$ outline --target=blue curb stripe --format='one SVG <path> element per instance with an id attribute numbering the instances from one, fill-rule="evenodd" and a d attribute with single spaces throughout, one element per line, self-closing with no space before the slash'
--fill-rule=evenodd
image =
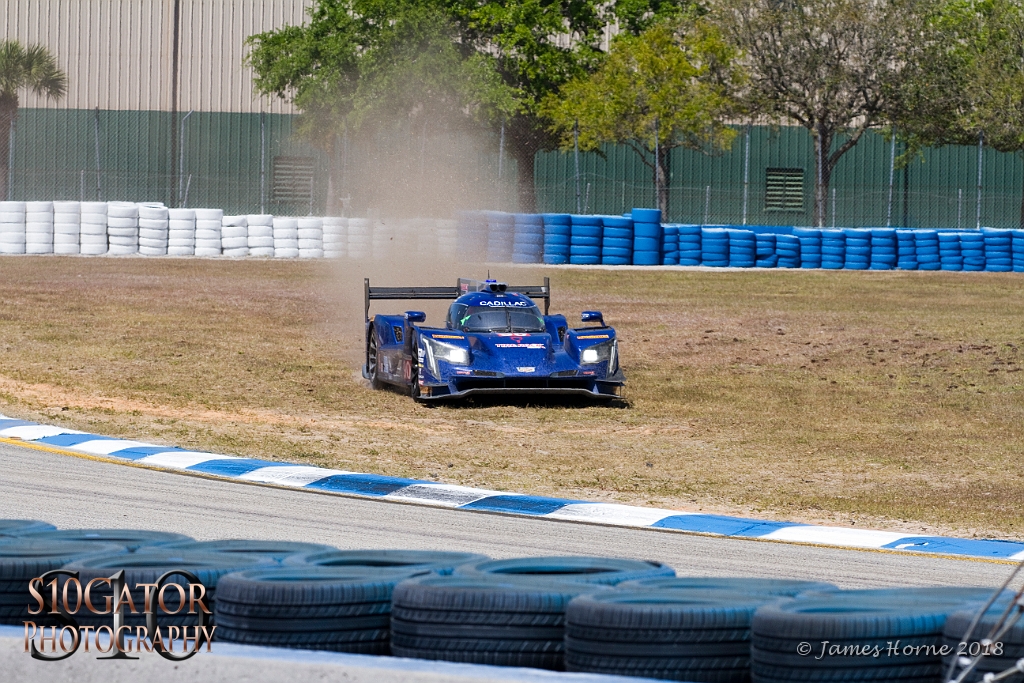
<path id="1" fill-rule="evenodd" d="M 722 516 L 697 514 L 699 515 L 678 515 L 665 518 L 652 524 L 652 527 L 694 532 L 720 534 L 724 536 L 753 537 L 763 536 L 779 529 L 795 526 L 793 523 L 764 521 Z"/>
<path id="2" fill-rule="evenodd" d="M 213 459 L 185 468 L 190 471 L 230 477 L 236 477 L 265 467 L 284 466 L 289 463 L 272 462 L 253 459 L 226 458 L 222 459 Z"/>
<path id="3" fill-rule="evenodd" d="M 38 439 L 37 442 L 60 447 L 72 447 L 89 441 L 104 440 L 118 440 L 114 438 L 89 434 L 62 434 Z M 24 423 L 28 425 L 33 423 Z"/>
<path id="4" fill-rule="evenodd" d="M 460 509 L 483 510 L 495 512 L 504 512 L 540 516 L 555 512 L 570 504 L 582 501 L 578 501 L 522 495 L 502 495 L 500 496 L 491 496 L 460 506 Z"/>
<path id="5" fill-rule="evenodd" d="M 422 481 L 367 474 L 333 475 L 306 485 L 304 488 L 316 489 L 334 492 L 379 497 L 384 496 L 411 485 L 429 483 Z"/>
<path id="6" fill-rule="evenodd" d="M 147 446 L 143 447 L 134 447 L 111 452 L 109 456 L 132 460 L 136 460 L 159 453 L 172 452 L 185 452 L 184 450 L 174 447 L 152 446 Z"/>
<path id="7" fill-rule="evenodd" d="M 72 448 L 90 441 L 116 442 L 89 447 L 90 452 L 107 454 L 117 459 L 148 462 L 167 469 L 194 472 L 247 481 L 260 481 L 259 476 L 249 479 L 244 475 L 266 468 L 292 467 L 299 471 L 297 478 L 301 483 L 283 485 L 300 488 L 374 498 L 388 497 L 425 505 L 443 504 L 451 508 L 564 519 L 617 526 L 715 534 L 726 537 L 755 539 L 759 538 L 846 548 L 875 548 L 926 555 L 940 555 L 987 559 L 1024 560 L 1024 542 L 989 539 L 964 539 L 930 536 L 916 536 L 875 530 L 832 527 L 704 514 L 682 514 L 676 511 L 527 495 L 510 494 L 425 481 L 371 474 L 347 473 L 304 465 L 190 451 L 175 447 L 153 445 L 98 435 L 74 433 L 24 440 L 57 447 Z M 43 425 L 0 415 L 0 430 L 15 427 L 39 427 Z"/>

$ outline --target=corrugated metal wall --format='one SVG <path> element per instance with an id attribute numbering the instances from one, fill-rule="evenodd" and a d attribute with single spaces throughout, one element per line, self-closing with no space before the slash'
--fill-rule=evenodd
<path id="1" fill-rule="evenodd" d="M 811 138 L 805 129 L 798 127 L 752 127 L 750 138 L 749 185 L 747 189 L 747 223 L 751 225 L 809 225 L 813 223 L 814 153 Z M 975 227 L 977 223 L 978 147 L 951 146 L 926 150 L 904 169 L 896 169 L 891 206 L 891 224 L 912 227 Z M 676 148 L 671 156 L 670 220 L 689 223 L 740 224 L 743 218 L 746 141 L 742 130 L 728 153 L 711 156 Z M 841 226 L 885 226 L 889 217 L 890 144 L 879 133 L 870 132 L 839 161 L 832 178 L 833 196 L 828 196 L 826 223 Z M 650 170 L 630 148 L 609 145 L 602 154 L 581 154 L 581 201 L 591 213 L 618 213 L 640 205 L 654 205 L 654 189 Z M 1018 155 L 983 150 L 981 225 L 1011 227 L 1019 225 L 1024 164 Z M 574 162 L 572 153 L 551 152 L 538 154 L 536 163 L 538 204 L 543 211 L 574 211 L 576 206 Z M 765 206 L 765 177 L 769 168 L 794 168 L 804 170 L 803 211 L 768 211 Z"/>
<path id="2" fill-rule="evenodd" d="M 171 110 L 173 12 L 175 0 L 1 0 L 0 35 L 29 44 L 41 44 L 49 48 L 69 77 L 68 95 L 58 103 L 28 93 L 23 99 L 24 107 L 45 108 L 131 110 Z M 246 36 L 291 24 L 302 24 L 312 0 L 180 0 L 179 63 L 179 110 L 290 113 L 294 110 L 282 100 L 258 97 L 253 93 L 251 71 L 243 66 Z"/>

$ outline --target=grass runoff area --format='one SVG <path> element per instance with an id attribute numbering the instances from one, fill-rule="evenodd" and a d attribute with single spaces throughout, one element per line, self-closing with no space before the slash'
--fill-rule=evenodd
<path id="1" fill-rule="evenodd" d="M 362 357 L 362 275 L 371 274 L 377 284 L 443 284 L 476 271 L 452 267 L 432 277 L 413 268 L 299 262 L 19 257 L 4 259 L 0 268 L 0 410 L 10 415 L 111 435 L 218 452 L 535 494 L 781 519 L 925 532 L 1024 538 L 1024 337 L 1024 277 L 991 273 L 641 270 L 508 270 L 491 274 L 527 285 L 545 274 L 553 278 L 553 309 L 577 320 L 581 309 L 598 308 L 619 331 L 628 402 L 617 406 L 483 402 L 429 408 L 397 393 L 371 391 L 357 373 Z M 415 303 L 397 302 L 377 310 L 405 311 Z M 443 309 L 428 308 L 430 322 Z"/>

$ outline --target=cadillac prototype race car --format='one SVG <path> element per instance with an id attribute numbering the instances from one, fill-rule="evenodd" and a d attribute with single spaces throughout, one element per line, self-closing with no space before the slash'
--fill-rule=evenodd
<path id="1" fill-rule="evenodd" d="M 584 311 L 581 321 L 592 325 L 571 329 L 562 315 L 549 315 L 550 291 L 548 277 L 542 286 L 511 286 L 492 280 L 481 282 L 459 278 L 456 287 L 371 287 L 367 278 L 364 283 L 366 342 L 363 375 L 375 389 L 387 384 L 407 390 L 418 401 L 454 399 L 483 394 L 567 394 L 607 400 L 619 396 L 626 380 L 620 368 L 615 330 L 605 324 L 600 311 Z M 443 328 L 427 326 L 424 312 L 408 311 L 399 315 L 368 315 L 372 300 L 403 300 L 407 299 L 452 299 Z M 543 300 L 543 315 L 533 299 Z"/>

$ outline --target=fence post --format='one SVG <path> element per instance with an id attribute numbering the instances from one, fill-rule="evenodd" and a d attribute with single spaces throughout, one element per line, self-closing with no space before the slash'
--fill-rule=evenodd
<path id="1" fill-rule="evenodd" d="M 97 106 L 95 110 L 94 124 L 95 158 L 96 180 L 96 201 L 102 201 L 101 182 L 101 167 L 100 144 L 100 110 Z"/>
<path id="2" fill-rule="evenodd" d="M 744 169 L 743 192 L 742 219 L 742 225 L 747 225 L 748 215 L 749 168 L 750 162 L 750 146 L 751 126 L 748 122 L 746 129 L 745 140 L 745 152 Z"/>
<path id="3" fill-rule="evenodd" d="M 977 217 L 976 228 L 980 230 L 981 224 L 982 181 L 983 177 L 982 162 L 983 164 L 983 132 L 979 133 L 978 154 L 977 204 L 976 219 Z"/>
<path id="4" fill-rule="evenodd" d="M 581 211 L 580 179 L 579 174 L 579 158 L 578 135 L 578 119 L 576 119 L 574 123 L 574 166 L 575 186 L 576 208 L 576 213 L 580 215 Z"/>
<path id="5" fill-rule="evenodd" d="M 194 110 L 190 110 L 183 118 L 180 125 L 179 142 L 179 158 L 178 169 L 179 183 L 181 180 L 184 176 L 185 134 L 185 125 L 188 119 L 192 114 Z M 182 201 L 182 188 L 179 184 L 179 204 L 183 206 Z M 191 173 L 189 177 L 191 179 Z"/>
<path id="6" fill-rule="evenodd" d="M 266 214 L 266 139 L 265 112 L 261 111 L 260 114 L 260 214 Z"/>
<path id="7" fill-rule="evenodd" d="M 708 224 L 709 219 L 710 199 L 710 193 L 711 185 L 706 185 L 705 207 L 704 216 L 702 224 L 702 228 L 703 227 Z"/>
<path id="8" fill-rule="evenodd" d="M 835 229 L 836 225 L 836 188 L 832 186 L 832 205 L 831 209 L 832 213 L 832 228 Z"/>
<path id="9" fill-rule="evenodd" d="M 957 230 L 961 230 L 962 220 L 962 198 L 963 192 L 962 188 L 958 188 L 957 213 Z"/>
<path id="10" fill-rule="evenodd" d="M 894 171 L 896 138 L 895 131 L 893 131 L 891 144 L 890 167 L 889 181 L 888 200 L 886 228 L 891 227 L 892 208 L 894 180 Z"/>

